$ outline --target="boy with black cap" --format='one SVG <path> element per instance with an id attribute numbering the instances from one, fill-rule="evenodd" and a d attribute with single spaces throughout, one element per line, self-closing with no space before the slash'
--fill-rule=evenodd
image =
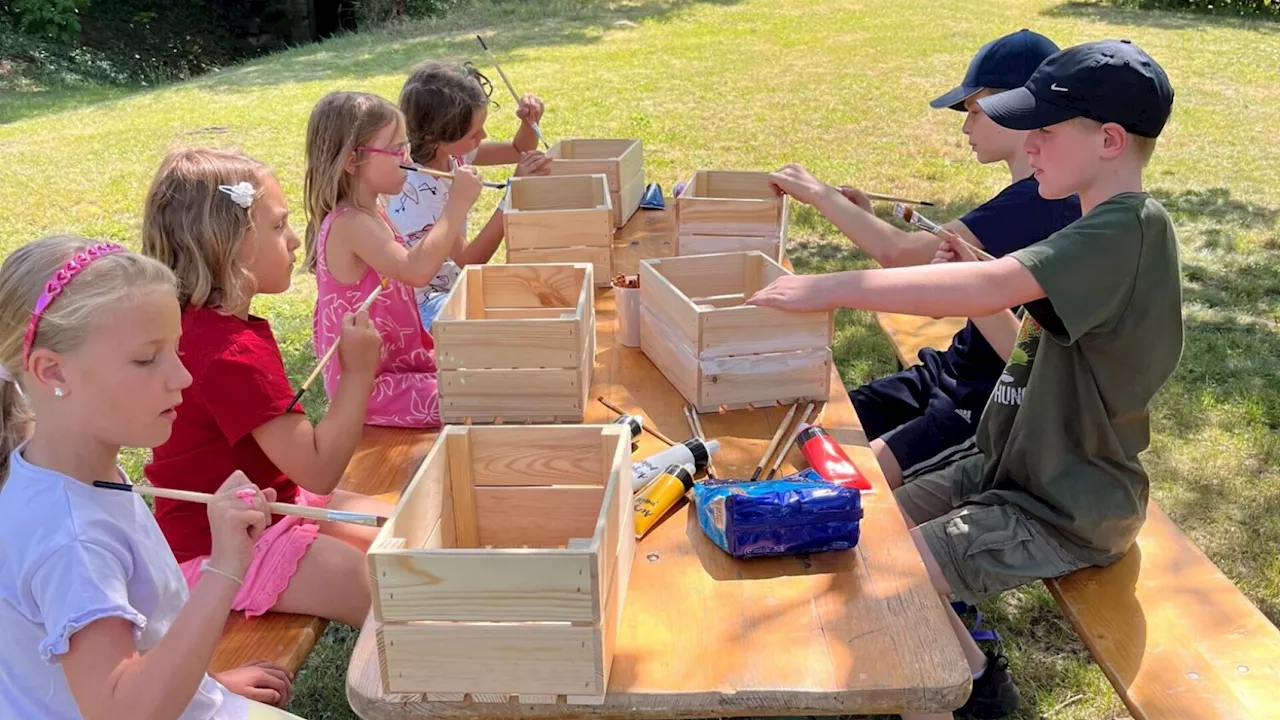
<path id="1" fill-rule="evenodd" d="M 976 454 L 975 435 L 982 410 L 1005 365 L 1005 358 L 986 341 L 971 321 L 955 335 L 947 351 L 921 350 L 919 365 L 855 389 L 849 394 L 891 489 L 957 459 Z M 979 163 L 1006 163 L 1012 183 L 987 202 L 944 226 L 964 239 L 998 257 L 1042 240 L 1081 217 L 1078 198 L 1048 199 L 1041 197 L 1024 148 L 1026 133 L 998 126 L 978 108 L 980 98 L 1023 85 L 1042 61 L 1059 49 L 1045 36 L 1024 29 L 989 42 L 976 52 L 960 85 L 929 103 L 936 109 L 948 108 L 967 113 L 962 129 Z M 929 232 L 905 232 L 873 215 L 868 197 L 852 187 L 838 190 L 820 182 L 799 165 L 789 165 L 774 175 L 774 182 L 787 193 L 817 208 L 858 246 L 886 267 L 930 263 L 939 245 L 938 238 Z"/>
<path id="2" fill-rule="evenodd" d="M 1150 483 L 1137 455 L 1149 445 L 1149 401 L 1177 367 L 1183 340 L 1179 262 L 1175 232 L 1163 207 L 1143 191 L 1142 172 L 1172 109 L 1173 91 L 1163 70 L 1150 56 L 1128 41 L 1105 41 L 1069 48 L 1044 61 L 1023 88 L 979 100 L 985 114 L 1005 126 L 1029 131 L 1026 148 L 1043 196 L 1079 195 L 1085 216 L 1044 241 L 996 260 L 779 279 L 747 302 L 799 311 L 846 307 L 925 315 L 960 313 L 979 318 L 1019 304 L 1025 309 L 1018 323 L 1008 314 L 1003 332 L 1016 336 L 1016 348 L 982 416 L 977 438 L 981 454 L 910 482 L 894 492 L 900 507 L 919 526 L 911 531 L 937 588 L 972 603 L 1033 580 L 1063 575 L 1081 567 L 1110 565 L 1127 551 L 1144 521 Z M 994 718 L 1016 706 L 1016 691 L 1000 663 L 975 680 L 973 696 L 961 713 Z M 960 625 L 957 633 L 975 670 L 977 650 Z"/>

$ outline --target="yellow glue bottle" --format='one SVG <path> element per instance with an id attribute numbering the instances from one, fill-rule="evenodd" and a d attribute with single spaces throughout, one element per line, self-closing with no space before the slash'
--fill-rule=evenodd
<path id="1" fill-rule="evenodd" d="M 634 498 L 635 536 L 640 540 L 693 486 L 694 465 L 671 464 L 639 492 Z"/>

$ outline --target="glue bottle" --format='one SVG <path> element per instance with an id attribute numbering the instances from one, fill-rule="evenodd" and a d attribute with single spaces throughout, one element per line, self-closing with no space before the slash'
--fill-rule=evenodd
<path id="1" fill-rule="evenodd" d="M 812 468 L 828 482 L 863 491 L 869 491 L 873 488 L 836 442 L 820 427 L 802 423 L 797 439 L 802 455 Z"/>
<path id="2" fill-rule="evenodd" d="M 689 464 L 673 464 L 666 467 L 634 500 L 635 537 L 640 540 L 693 486 L 694 466 Z"/>
<path id="3" fill-rule="evenodd" d="M 711 456 L 720 450 L 719 440 L 710 440 L 704 441 L 698 438 L 691 438 L 683 443 L 672 446 L 656 454 L 633 463 L 633 491 L 639 491 L 657 477 L 662 470 L 670 465 L 692 465 L 695 469 L 694 473 L 706 467 Z"/>

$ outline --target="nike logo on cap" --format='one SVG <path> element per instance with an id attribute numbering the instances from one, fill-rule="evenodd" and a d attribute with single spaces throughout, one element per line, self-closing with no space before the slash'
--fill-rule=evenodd
<path id="1" fill-rule="evenodd" d="M 1069 92 L 1069 90 L 1056 84 L 1056 82 L 1051 84 L 1051 90 L 1062 92 Z"/>

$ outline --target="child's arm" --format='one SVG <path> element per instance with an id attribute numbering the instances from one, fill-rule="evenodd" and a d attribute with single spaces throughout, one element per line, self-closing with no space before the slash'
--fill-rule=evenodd
<path id="1" fill-rule="evenodd" d="M 933 257 L 938 245 L 938 239 L 930 233 L 922 231 L 910 232 L 904 231 L 877 217 L 871 212 L 870 203 L 859 191 L 852 189 L 843 192 L 818 180 L 801 165 L 789 165 L 770 175 L 770 183 L 781 192 L 815 208 L 861 249 L 871 256 L 883 267 L 894 267 L 927 264 Z M 964 224 L 957 220 L 944 225 L 977 246 L 982 246 Z"/>
<path id="2" fill-rule="evenodd" d="M 76 702 L 85 720 L 136 718 L 140 720 L 170 720 L 181 715 L 194 697 L 216 648 L 233 599 L 240 586 L 235 581 L 216 572 L 205 572 L 165 635 L 144 655 L 136 647 L 136 624 L 119 615 L 103 616 L 71 634 L 69 648 L 59 659 Z M 208 510 L 214 540 L 210 567 L 242 579 L 252 557 L 253 543 L 270 522 L 267 503 L 274 500 L 274 491 L 254 488 L 243 474 L 236 472 L 220 487 Z M 252 505 L 248 505 L 235 493 L 243 488 L 253 488 Z M 123 567 L 118 578 L 124 583 Z"/>
<path id="3" fill-rule="evenodd" d="M 493 141 L 483 142 L 477 150 L 474 165 L 488 165 L 513 164 L 521 161 L 522 154 L 537 150 L 539 141 L 531 126 L 542 119 L 544 108 L 542 101 L 534 95 L 526 94 L 521 98 L 515 114 L 521 121 L 521 125 L 512 141 L 508 143 Z"/>
<path id="4" fill-rule="evenodd" d="M 336 489 L 360 439 L 381 350 L 381 338 L 365 313 L 361 312 L 344 317 L 338 355 L 342 370 L 336 391 L 323 418 L 314 428 L 304 414 L 286 413 L 270 420 L 252 431 L 253 436 L 269 459 L 296 484 L 315 494 L 327 495 Z"/>
<path id="5" fill-rule="evenodd" d="M 1004 309 L 992 315 L 970 318 L 988 342 L 1004 361 L 1008 362 L 1020 330 L 1021 322 L 1011 310 Z M 973 250 L 972 246 L 958 240 L 956 236 L 946 231 L 939 233 L 941 241 L 932 263 L 963 262 L 977 262 L 981 261 Z"/>
<path id="6" fill-rule="evenodd" d="M 943 264 L 846 272 L 812 276 L 792 275 L 780 278 L 747 300 L 747 304 L 774 307 L 790 311 L 828 311 L 841 307 L 933 317 L 956 316 L 983 317 L 1045 297 L 1045 292 L 1030 271 L 1012 256 L 987 262 Z"/>
<path id="7" fill-rule="evenodd" d="M 464 227 L 466 216 L 478 197 L 481 187 L 478 175 L 473 167 L 455 168 L 449 198 L 437 223 L 411 248 L 406 248 L 394 240 L 390 229 L 382 219 L 366 213 L 348 213 L 336 219 L 331 230 L 330 242 L 349 251 L 380 275 L 413 287 L 423 287 L 433 279 L 455 248 Z"/>
<path id="8" fill-rule="evenodd" d="M 500 208 L 495 210 L 490 219 L 470 243 L 465 243 L 452 254 L 452 259 L 460 266 L 488 263 L 504 239 L 503 218 L 503 213 Z"/>

